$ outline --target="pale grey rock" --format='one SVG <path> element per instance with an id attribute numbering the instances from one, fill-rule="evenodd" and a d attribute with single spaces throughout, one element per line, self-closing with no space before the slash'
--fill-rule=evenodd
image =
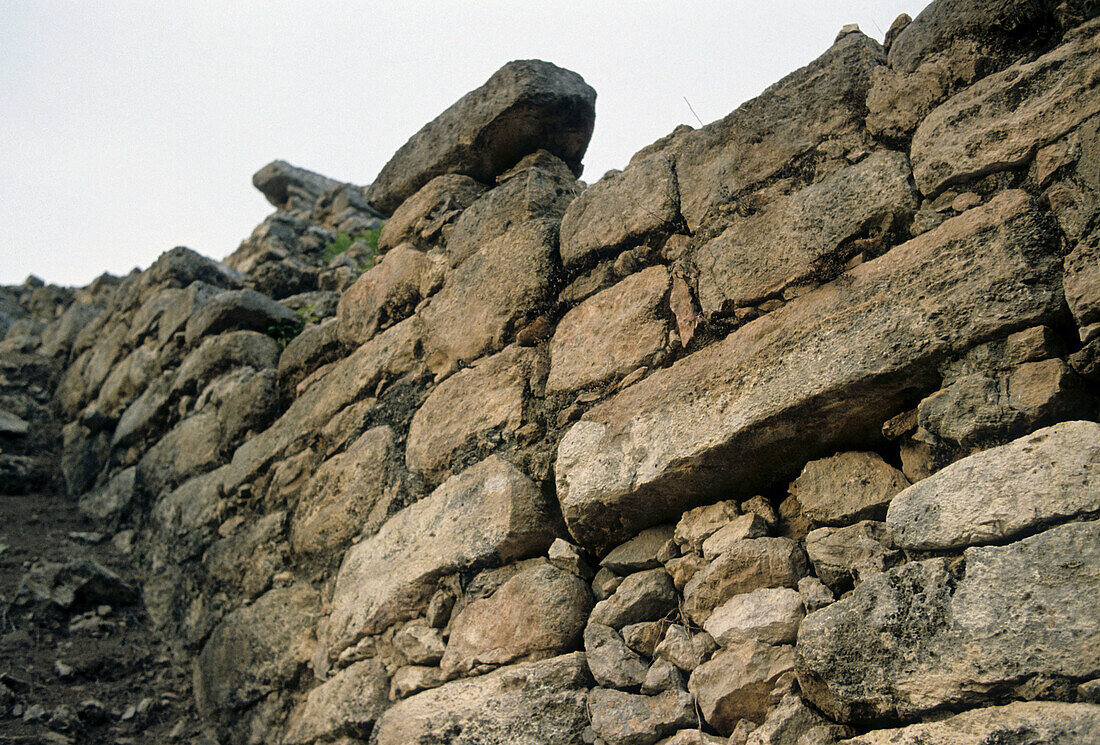
<path id="1" fill-rule="evenodd" d="M 790 462 L 824 454 L 844 441 L 875 439 L 883 422 L 905 407 L 914 390 L 930 390 L 938 380 L 934 368 L 945 354 L 957 353 L 1000 332 L 1041 323 L 1057 314 L 1061 304 L 1059 259 L 1052 255 L 1049 229 L 1025 194 L 1012 190 L 848 272 L 845 279 L 791 301 L 719 342 L 652 374 L 587 412 L 560 441 L 556 466 L 557 490 L 569 531 L 584 547 L 608 548 L 647 526 L 673 519 L 685 508 L 720 494 L 749 496 L 790 470 Z"/>
<path id="2" fill-rule="evenodd" d="M 413 665 L 431 665 L 439 662 L 444 655 L 446 645 L 439 630 L 428 626 L 414 624 L 407 626 L 395 634 L 393 640 L 394 647 Z"/>
<path id="3" fill-rule="evenodd" d="M 577 576 L 542 561 L 522 570 L 502 585 L 491 596 L 471 602 L 451 620 L 448 645 L 439 666 L 448 675 L 467 673 L 481 665 L 503 665 L 517 660 L 546 658 L 572 650 L 579 645 L 588 615 L 592 608 L 592 598 L 587 584 Z"/>
<path id="4" fill-rule="evenodd" d="M 626 574 L 659 567 L 661 563 L 657 560 L 657 555 L 666 542 L 673 537 L 673 525 L 653 527 L 643 531 L 630 540 L 615 548 L 601 560 L 600 566 L 620 574 Z"/>
<path id="5" fill-rule="evenodd" d="M 592 581 L 593 593 L 597 601 L 605 600 L 612 595 L 622 582 L 623 578 L 617 575 L 605 568 L 601 568 L 596 573 Z"/>
<path id="6" fill-rule="evenodd" d="M 611 688 L 626 689 L 638 689 L 647 679 L 649 665 L 636 653 L 627 647 L 619 633 L 612 628 L 598 623 L 589 623 L 584 632 L 584 648 L 589 668 L 598 685 Z"/>
<path id="7" fill-rule="evenodd" d="M 717 647 L 715 640 L 706 632 L 693 634 L 689 628 L 679 624 L 670 624 L 665 632 L 664 637 L 654 650 L 654 656 L 659 659 L 667 660 L 684 672 L 689 673 L 707 660 Z"/>
<path id="8" fill-rule="evenodd" d="M 280 209 L 312 209 L 318 198 L 332 187 L 338 186 L 339 182 L 308 170 L 293 166 L 283 160 L 277 160 L 268 164 L 255 173 L 252 178 L 253 185 L 260 191 L 271 204 Z"/>
<path id="9" fill-rule="evenodd" d="M 893 548 L 889 527 L 882 523 L 871 521 L 863 521 L 854 525 L 841 528 L 821 528 L 811 531 L 806 538 L 805 549 L 818 577 L 834 591 L 842 592 L 874 575 L 882 572 L 902 562 L 903 554 Z"/>
<path id="10" fill-rule="evenodd" d="M 687 550 L 699 551 L 706 539 L 725 526 L 741 514 L 740 506 L 733 499 L 695 508 L 685 512 L 676 524 L 674 538 L 677 544 Z"/>
<path id="11" fill-rule="evenodd" d="M 746 745 L 800 745 L 801 737 L 817 727 L 829 726 L 830 722 L 810 707 L 796 694 L 785 694 L 778 705 L 769 711 L 764 721 L 748 735 Z"/>
<path id="12" fill-rule="evenodd" d="M 666 267 L 657 265 L 633 274 L 615 285 L 592 296 L 568 312 L 559 323 L 551 343 L 551 366 L 546 389 L 551 393 L 562 393 L 602 384 L 622 377 L 639 367 L 652 365 L 668 344 L 670 326 L 667 300 L 671 278 Z M 592 339 L 601 339 L 600 345 L 592 345 Z"/>
<path id="13" fill-rule="evenodd" d="M 657 745 L 726 745 L 727 739 L 708 734 L 698 729 L 681 730 L 670 737 L 660 741 Z"/>
<path id="14" fill-rule="evenodd" d="M 790 491 L 798 500 L 805 515 L 818 524 L 835 526 L 850 524 L 863 519 L 882 519 L 891 499 L 910 483 L 902 473 L 885 462 L 879 454 L 868 452 L 844 452 L 828 458 L 812 461 L 806 465 L 799 477 L 790 485 Z"/>
<path id="15" fill-rule="evenodd" d="M 594 124 L 595 91 L 577 74 L 540 60 L 521 60 L 507 63 L 479 88 L 467 94 L 413 136 L 387 163 L 366 192 L 367 199 L 373 207 L 386 214 L 392 213 L 400 204 L 433 178 L 448 173 L 465 174 L 483 183 L 492 183 L 495 177 L 513 166 L 523 157 L 540 149 L 545 149 L 565 162 L 578 177 L 581 172 L 581 160 L 589 142 Z"/>
<path id="16" fill-rule="evenodd" d="M 640 690 L 644 694 L 651 695 L 671 690 L 687 690 L 687 679 L 682 671 L 668 660 L 658 659 L 653 661 L 646 673 L 645 678 Z"/>
<path id="17" fill-rule="evenodd" d="M 704 624 L 713 610 L 733 596 L 760 588 L 781 586 L 794 587 L 807 572 L 807 563 L 805 554 L 797 542 L 784 538 L 756 538 L 741 541 L 731 545 L 727 551 L 694 575 L 684 588 L 683 612 L 697 624 Z"/>
<path id="18" fill-rule="evenodd" d="M 1100 665 L 1096 640 L 1095 598 L 1100 588 L 1100 522 L 1064 525 L 1007 546 L 969 548 L 964 554 L 965 576 L 959 578 L 943 559 L 912 562 L 864 581 L 851 595 L 805 618 L 798 641 L 798 676 L 804 696 L 830 717 L 843 722 L 913 717 L 933 709 L 988 704 L 1019 686 L 1025 696 L 1028 679 L 1080 679 L 1093 676 Z"/>
<path id="19" fill-rule="evenodd" d="M 798 581 L 798 589 L 803 601 L 806 613 L 812 613 L 834 602 L 835 598 L 833 593 L 818 577 L 804 577 Z"/>
<path id="20" fill-rule="evenodd" d="M 82 495 L 79 501 L 80 511 L 96 520 L 111 522 L 124 518 L 130 509 L 134 498 L 135 467 L 129 467 L 117 473 L 105 484 Z"/>
<path id="21" fill-rule="evenodd" d="M 747 513 L 737 517 L 715 532 L 704 541 L 701 548 L 703 556 L 707 561 L 711 561 L 732 548 L 736 542 L 753 538 L 766 537 L 768 530 L 768 526 L 764 519 L 755 513 Z"/>
<path id="22" fill-rule="evenodd" d="M 597 688 L 592 690 L 589 699 L 592 727 L 596 735 L 609 745 L 652 745 L 665 736 L 694 723 L 695 715 L 690 696 L 686 692 L 674 690 L 651 696 L 631 694 L 612 689 Z"/>
<path id="23" fill-rule="evenodd" d="M 503 563 L 543 552 L 554 538 L 540 489 L 514 467 L 494 455 L 447 481 L 426 498 L 397 513 L 375 535 L 353 546 L 345 555 L 334 587 L 328 630 L 328 650 L 332 657 L 364 635 L 379 633 L 394 622 L 412 617 L 425 608 L 441 576 L 492 561 Z"/>
<path id="24" fill-rule="evenodd" d="M 843 741 L 844 745 L 924 745 L 928 743 L 947 745 L 977 745 L 981 743 L 1002 743 L 1006 745 L 1075 745 L 1098 741 L 1100 737 L 1100 706 L 1082 703 L 1074 704 L 1050 702 L 1017 702 L 1002 706 L 996 706 L 964 712 L 940 721 L 915 724 L 895 729 L 879 729 L 855 738 Z"/>
<path id="25" fill-rule="evenodd" d="M 795 660 L 794 648 L 790 646 L 770 646 L 757 641 L 748 641 L 728 647 L 718 652 L 712 659 L 695 670 L 689 680 L 689 690 L 695 699 L 706 722 L 722 734 L 730 734 L 740 718 L 763 723 L 767 710 L 767 698 L 780 676 L 793 669 Z"/>
<path id="26" fill-rule="evenodd" d="M 582 730 L 588 725 L 587 707 L 589 678 L 583 654 L 575 653 L 543 661 L 512 665 L 479 677 L 449 682 L 438 688 L 419 693 L 395 704 L 378 720 L 372 742 L 376 745 L 529 745 L 557 745 L 580 742 Z"/>
<path id="27" fill-rule="evenodd" d="M 763 588 L 747 593 L 736 595 L 714 610 L 703 626 L 717 643 L 724 646 L 754 639 L 769 644 L 791 644 L 796 640 L 798 628 L 805 614 L 802 597 L 798 591 L 788 588 Z"/>
<path id="28" fill-rule="evenodd" d="M 617 629 L 629 624 L 662 619 L 677 608 L 678 597 L 670 577 L 664 569 L 653 569 L 628 575 L 608 599 L 598 602 L 593 609 L 590 618 L 591 622 L 604 624 Z"/>
<path id="29" fill-rule="evenodd" d="M 561 538 L 555 538 L 548 550 L 547 555 L 549 561 L 552 565 L 569 572 L 588 582 L 593 580 L 594 574 L 577 547 Z"/>
<path id="30" fill-rule="evenodd" d="M 1003 446 L 983 451 L 957 462 L 903 491 L 892 503 L 886 519 L 896 545 L 903 549 L 942 550 L 1002 541 L 1054 523 L 1100 512 L 1100 425 L 1093 422 L 1076 421 L 1053 425 Z"/>
<path id="31" fill-rule="evenodd" d="M 268 297 L 253 290 L 230 290 L 217 294 L 207 302 L 187 321 L 185 334 L 187 343 L 193 346 L 200 338 L 234 330 L 250 330 L 264 333 L 280 324 L 298 324 L 300 320 L 297 314 Z"/>

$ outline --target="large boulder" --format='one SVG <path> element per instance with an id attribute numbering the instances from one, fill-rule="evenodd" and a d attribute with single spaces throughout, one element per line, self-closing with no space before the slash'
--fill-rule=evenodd
<path id="1" fill-rule="evenodd" d="M 897 547 L 909 550 L 943 550 L 1004 541 L 1046 525 L 1100 512 L 1100 423 L 1075 421 L 1048 427 L 1006 445 L 980 452 L 953 464 L 901 492 L 891 504 L 886 518 Z"/>
<path id="2" fill-rule="evenodd" d="M 385 713 L 377 724 L 373 741 L 377 745 L 560 745 L 580 743 L 583 731 L 588 724 L 587 710 L 589 677 L 583 654 L 575 653 L 543 661 L 510 666 L 483 676 L 451 682 L 433 690 L 422 692 L 396 704 Z"/>
<path id="3" fill-rule="evenodd" d="M 367 198 L 373 207 L 386 214 L 392 213 L 402 202 L 435 177 L 450 173 L 464 174 L 484 183 L 489 183 L 529 153 L 543 148 L 566 162 L 578 177 L 581 172 L 581 162 L 593 130 L 596 92 L 577 74 L 540 60 L 511 61 L 499 70 L 481 87 L 467 94 L 410 138 L 384 167 L 367 191 Z"/>
<path id="4" fill-rule="evenodd" d="M 1052 142 L 1100 111 L 1100 97 L 1096 91 L 1100 60 L 1100 21 L 1094 21 L 1076 30 L 1069 41 L 1037 60 L 1016 65 L 988 77 L 953 97 L 933 111 L 922 123 L 913 136 L 911 155 L 917 187 L 926 195 L 936 195 L 950 185 L 966 181 L 992 172 L 1021 167 L 1034 157 L 1037 149 Z"/>
<path id="5" fill-rule="evenodd" d="M 332 657 L 364 635 L 379 633 L 397 621 L 413 617 L 426 608 L 440 577 L 490 562 L 505 563 L 543 552 L 553 540 L 553 527 L 540 489 L 512 465 L 494 455 L 445 482 L 426 498 L 400 511 L 375 534 L 352 547 L 346 554 L 335 583 L 332 601 L 333 611 L 328 623 L 328 645 Z"/>
<path id="6" fill-rule="evenodd" d="M 607 549 L 646 526 L 671 520 L 692 505 L 723 495 L 748 497 L 790 472 L 793 465 L 851 441 L 876 441 L 883 422 L 903 410 L 916 392 L 933 390 L 938 378 L 935 367 L 945 354 L 959 353 L 990 336 L 1057 317 L 1063 302 L 1053 233 L 1027 195 L 1013 190 L 959 216 L 740 329 L 721 341 L 660 370 L 589 411 L 560 441 L 555 472 L 562 509 L 571 533 L 582 545 Z"/>
<path id="7" fill-rule="evenodd" d="M 942 558 L 910 563 L 864 581 L 850 596 L 805 617 L 798 635 L 798 676 L 804 695 L 827 715 L 840 721 L 908 720 L 933 710 L 996 703 L 1007 698 L 1027 696 L 1032 687 L 1047 681 L 1091 679 L 1100 668 L 1095 599 L 1100 590 L 1100 522 L 1063 525 L 1004 547 L 974 547 L 964 551 L 965 575 Z M 1050 696 L 1074 695 L 1072 687 L 1060 695 L 1055 684 Z"/>

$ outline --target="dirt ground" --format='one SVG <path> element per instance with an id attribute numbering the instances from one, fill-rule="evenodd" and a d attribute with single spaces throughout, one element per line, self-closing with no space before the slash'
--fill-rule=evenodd
<path id="1" fill-rule="evenodd" d="M 52 495 L 0 496 L 0 744 L 45 743 L 83 745 L 127 745 L 141 743 L 206 743 L 192 700 L 190 668 L 177 662 L 170 649 L 153 631 L 139 599 L 134 601 L 116 593 L 114 605 L 97 596 L 92 602 L 80 597 L 68 609 L 51 602 L 20 600 L 19 587 L 31 566 L 42 560 L 61 563 L 88 558 L 111 570 L 135 587 L 126 557 L 108 540 L 97 541 L 93 526 L 84 520 L 70 499 Z"/>

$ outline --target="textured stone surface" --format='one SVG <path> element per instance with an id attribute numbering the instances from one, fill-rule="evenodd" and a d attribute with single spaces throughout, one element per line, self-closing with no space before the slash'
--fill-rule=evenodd
<path id="1" fill-rule="evenodd" d="M 727 551 L 694 575 L 684 588 L 683 610 L 696 623 L 703 624 L 715 608 L 724 603 L 732 596 L 765 587 L 785 586 L 796 587 L 800 578 L 806 574 L 807 564 L 804 552 L 796 542 L 783 538 L 757 538 L 740 541 L 732 545 Z"/>
<path id="2" fill-rule="evenodd" d="M 428 270 L 429 260 L 425 254 L 408 244 L 402 244 L 387 252 L 377 264 L 361 275 L 341 296 L 337 311 L 339 339 L 346 345 L 355 346 L 365 343 L 380 330 L 404 319 L 410 314 L 420 299 L 421 279 Z"/>
<path id="3" fill-rule="evenodd" d="M 971 548 L 964 553 L 965 577 L 956 577 L 943 558 L 911 563 L 865 581 L 848 597 L 806 617 L 798 637 L 798 676 L 804 695 L 830 717 L 843 721 L 863 721 L 893 717 L 906 719 L 940 707 L 989 704 L 1034 677 L 1082 679 L 1094 676 L 1100 665 L 1095 598 L 1100 589 L 1100 522 L 1064 525 L 1008 546 Z"/>
<path id="4" fill-rule="evenodd" d="M 798 478 L 791 484 L 790 491 L 799 501 L 803 513 L 816 523 L 824 525 L 843 525 L 869 518 L 882 518 L 891 499 L 909 484 L 902 473 L 888 464 L 877 454 L 866 452 L 846 452 L 808 463 Z"/>
<path id="5" fill-rule="evenodd" d="M 588 665 L 595 680 L 599 686 L 623 689 L 637 689 L 645 682 L 650 666 L 634 651 L 628 648 L 619 632 L 608 626 L 597 623 L 589 623 L 583 632 L 584 648 Z"/>
<path id="6" fill-rule="evenodd" d="M 364 660 L 350 666 L 310 691 L 304 703 L 291 716 L 286 734 L 282 742 L 286 745 L 307 745 L 319 741 L 326 741 L 340 735 L 364 737 L 368 736 L 374 722 L 388 707 L 389 679 L 382 665 L 375 660 Z"/>
<path id="7" fill-rule="evenodd" d="M 1080 337 L 1082 342 L 1087 342 L 1094 338 L 1100 337 L 1100 230 L 1094 230 L 1091 234 L 1081 241 L 1065 259 L 1065 289 L 1067 302 L 1080 328 Z"/>
<path id="8" fill-rule="evenodd" d="M 590 411 L 561 440 L 555 472 L 564 515 L 573 536 L 584 546 L 607 547 L 648 525 L 665 521 L 708 496 L 732 492 L 747 496 L 779 476 L 797 456 L 821 454 L 834 442 L 874 437 L 884 421 L 900 411 L 914 390 L 932 388 L 934 364 L 942 354 L 965 348 L 1001 330 L 1040 323 L 1055 314 L 1061 302 L 1056 259 L 1050 254 L 1051 234 L 1025 194 L 1010 191 L 848 272 L 842 279 L 796 300 L 625 390 Z"/>
<path id="9" fill-rule="evenodd" d="M 788 588 L 762 588 L 745 594 L 735 595 L 712 612 L 704 625 L 705 630 L 721 645 L 728 646 L 733 643 L 755 639 L 768 644 L 791 644 L 795 641 L 799 625 L 806 612 L 799 591 Z"/>
<path id="10" fill-rule="evenodd" d="M 469 176 L 457 174 L 446 174 L 432 179 L 399 206 L 382 228 L 378 240 L 378 248 L 384 252 L 406 242 L 424 251 L 441 238 L 440 234 L 444 225 L 453 222 L 487 190 L 485 186 Z"/>
<path id="11" fill-rule="evenodd" d="M 1093 422 L 1074 421 L 1048 427 L 1006 445 L 981 452 L 957 462 L 900 493 L 891 506 L 886 520 L 897 546 L 904 549 L 939 550 L 999 542 L 1078 515 L 1100 513 L 1100 425 Z"/>
<path id="12" fill-rule="evenodd" d="M 551 745 L 581 742 L 581 733 L 588 723 L 587 708 L 589 679 L 582 654 L 575 653 L 544 661 L 509 666 L 483 676 L 450 682 L 438 688 L 417 694 L 394 705 L 379 720 L 372 742 L 381 745 Z"/>
<path id="13" fill-rule="evenodd" d="M 712 561 L 720 555 L 727 552 L 739 541 L 766 536 L 768 531 L 766 522 L 761 516 L 755 513 L 746 513 L 735 518 L 703 541 L 702 548 L 703 557 L 708 561 Z"/>
<path id="14" fill-rule="evenodd" d="M 590 693 L 589 701 L 592 730 L 609 745 L 652 745 L 664 736 L 691 724 L 695 719 L 690 697 L 684 691 L 668 691 L 653 696 L 637 695 L 611 689 L 597 688 Z"/>
<path id="15" fill-rule="evenodd" d="M 790 646 L 772 646 L 756 641 L 748 641 L 731 646 L 718 652 L 712 659 L 695 670 L 689 680 L 689 690 L 695 698 L 705 720 L 721 734 L 729 735 L 740 718 L 762 723 L 766 712 L 768 695 L 781 675 L 793 668 L 795 657 L 794 648 Z"/>
<path id="16" fill-rule="evenodd" d="M 657 558 L 662 549 L 673 536 L 673 526 L 668 525 L 651 528 L 643 531 L 633 538 L 612 550 L 600 562 L 600 566 L 621 574 L 626 574 L 659 567 L 661 562 Z"/>
<path id="17" fill-rule="evenodd" d="M 565 315 L 558 326 L 551 343 L 551 366 L 547 384 L 548 393 L 559 393 L 605 383 L 623 376 L 641 366 L 651 365 L 667 345 L 670 325 L 667 300 L 670 283 L 668 269 L 658 265 L 632 275 L 612 287 L 595 294 Z M 599 345 L 593 345 L 593 339 L 600 339 Z"/>
<path id="18" fill-rule="evenodd" d="M 1035 61 L 1016 65 L 982 80 L 934 110 L 914 133 L 911 154 L 916 184 L 925 195 L 935 195 L 948 186 L 997 171 L 1020 167 L 1033 157 L 1037 149 L 1054 141 L 1100 110 L 1100 97 L 1096 93 L 1097 73 L 1100 68 L 1100 22 L 1095 21 L 1074 32 L 1074 39 Z"/>
<path id="19" fill-rule="evenodd" d="M 1093 704 L 1072 704 L 1049 702 L 1017 702 L 1002 706 L 983 708 L 962 713 L 941 721 L 912 725 L 896 729 L 876 730 L 850 740 L 844 740 L 845 745 L 925 745 L 932 742 L 938 745 L 977 745 L 981 743 L 996 743 L 1006 745 L 1076 745 L 1100 740 L 1100 706 Z"/>
<path id="20" fill-rule="evenodd" d="M 433 178 L 448 173 L 464 174 L 484 183 L 491 183 L 495 177 L 514 165 L 524 156 L 541 148 L 563 159 L 578 177 L 581 172 L 581 161 L 593 131 L 595 91 L 577 74 L 540 60 L 511 61 L 499 70 L 481 87 L 467 94 L 413 136 L 387 163 L 366 192 L 367 199 L 377 209 L 388 214 Z"/>
<path id="21" fill-rule="evenodd" d="M 697 281 L 700 305 L 706 313 L 730 315 L 735 307 L 754 305 L 777 295 L 791 285 L 821 282 L 838 275 L 849 258 L 864 248 L 854 239 L 878 237 L 918 204 L 911 186 L 908 159 L 901 153 L 880 151 L 786 198 L 778 200 L 748 218 L 736 221 L 720 235 L 690 254 L 698 273 Z"/>
<path id="22" fill-rule="evenodd" d="M 533 483 L 512 466 L 494 455 L 447 481 L 426 498 L 399 512 L 375 535 L 353 546 L 346 554 L 335 584 L 328 630 L 328 646 L 333 656 L 365 634 L 377 633 L 398 620 L 411 617 L 426 606 L 440 576 L 490 561 L 507 562 L 544 551 L 554 538 L 541 493 Z"/>
<path id="23" fill-rule="evenodd" d="M 188 344 L 193 344 L 202 337 L 234 330 L 249 330 L 266 333 L 268 329 L 279 324 L 291 324 L 299 322 L 297 314 L 264 295 L 255 291 L 246 290 L 229 290 L 214 296 L 189 318 L 186 325 L 186 337 Z"/>
<path id="24" fill-rule="evenodd" d="M 901 552 L 894 550 L 889 530 L 885 524 L 872 521 L 864 521 L 841 528 L 820 528 L 812 531 L 806 536 L 805 549 L 817 575 L 823 582 L 835 591 L 844 591 L 872 576 L 899 564 L 903 559 Z"/>
<path id="25" fill-rule="evenodd" d="M 253 175 L 252 182 L 271 204 L 281 209 L 310 209 L 321 195 L 331 188 L 340 185 L 337 181 L 277 159 L 266 165 Z"/>
<path id="26" fill-rule="evenodd" d="M 481 664 L 499 665 L 522 659 L 547 658 L 578 647 L 592 601 L 590 590 L 584 580 L 544 562 L 515 574 L 488 598 L 478 600 L 465 607 L 451 622 L 449 641 L 440 666 L 446 674 L 466 672 Z"/>
<path id="27" fill-rule="evenodd" d="M 415 415 L 410 425 L 406 454 L 407 467 L 434 482 L 447 473 L 456 457 L 466 450 L 475 450 L 487 435 L 510 436 L 528 421 L 531 396 L 541 391 L 546 372 L 545 358 L 539 350 L 514 346 L 457 373 L 440 384 L 428 397 Z"/>
<path id="28" fill-rule="evenodd" d="M 596 604 L 590 618 L 591 622 L 604 624 L 617 629 L 629 624 L 660 619 L 677 607 L 677 594 L 670 578 L 665 570 L 659 568 L 633 574 L 625 578 L 612 595 L 607 599 Z"/>

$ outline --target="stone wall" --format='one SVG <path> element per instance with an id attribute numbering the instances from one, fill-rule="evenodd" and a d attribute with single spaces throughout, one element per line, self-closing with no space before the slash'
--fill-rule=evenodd
<path id="1" fill-rule="evenodd" d="M 712 125 L 678 128 L 590 186 L 576 180 L 594 120 L 594 93 L 578 75 L 539 61 L 512 62 L 417 133 L 366 189 L 274 162 L 253 179 L 277 210 L 222 264 L 177 247 L 143 271 L 74 291 L 28 285 L 0 292 L 2 385 L 34 377 L 0 400 L 5 485 L 15 489 L 50 476 L 35 459 L 56 446 L 64 486 L 140 566 L 148 612 L 194 666 L 196 701 L 214 736 L 227 743 L 552 744 L 1078 743 L 1100 739 L 1100 292 L 1100 24 L 1095 3 L 933 3 L 915 19 L 899 18 L 883 45 L 847 27 L 824 54 Z M 336 237 L 382 227 L 377 262 L 362 242 L 333 258 Z"/>

